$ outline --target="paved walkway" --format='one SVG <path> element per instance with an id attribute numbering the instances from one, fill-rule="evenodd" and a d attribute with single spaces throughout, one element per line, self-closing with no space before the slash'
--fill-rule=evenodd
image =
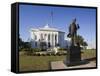
<path id="1" fill-rule="evenodd" d="M 78 68 L 83 68 L 92 67 L 96 67 L 96 63 L 92 61 L 86 64 L 79 65 L 75 66 L 71 66 L 69 67 L 66 65 L 65 65 L 63 61 L 53 61 L 55 62 L 51 62 L 51 69 L 65 69 Z"/>

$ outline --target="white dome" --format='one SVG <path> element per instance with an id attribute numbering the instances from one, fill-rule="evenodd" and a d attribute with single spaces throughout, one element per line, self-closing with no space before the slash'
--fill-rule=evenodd
<path id="1" fill-rule="evenodd" d="M 43 27 L 45 28 L 49 28 L 49 25 L 47 24 Z"/>

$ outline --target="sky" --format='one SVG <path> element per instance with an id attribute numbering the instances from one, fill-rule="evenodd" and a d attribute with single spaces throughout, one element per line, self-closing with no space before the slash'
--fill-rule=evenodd
<path id="1" fill-rule="evenodd" d="M 20 37 L 21 37 L 23 41 L 28 41 L 29 38 L 30 40 L 30 32 L 29 32 L 31 28 L 38 28 L 43 27 L 47 24 L 49 24 L 49 28 L 50 27 L 56 28 L 65 32 L 68 33 L 68 28 L 74 18 L 78 19 L 77 20 L 76 23 L 79 24 L 80 28 L 78 31 L 78 34 L 82 36 L 87 43 L 88 41 L 88 45 L 89 44 L 93 47 L 95 47 L 96 37 L 96 9 L 92 8 L 91 9 L 85 8 L 68 7 L 58 7 L 48 6 L 44 6 L 28 5 L 20 5 L 19 8 L 19 31 Z"/>

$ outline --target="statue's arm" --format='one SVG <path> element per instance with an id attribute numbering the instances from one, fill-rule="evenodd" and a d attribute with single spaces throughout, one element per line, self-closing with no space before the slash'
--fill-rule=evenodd
<path id="1" fill-rule="evenodd" d="M 78 23 L 77 25 L 77 29 L 81 28 L 80 27 Z"/>

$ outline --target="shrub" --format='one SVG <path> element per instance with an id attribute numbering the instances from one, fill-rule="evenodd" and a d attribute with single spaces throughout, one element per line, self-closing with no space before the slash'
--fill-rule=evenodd
<path id="1" fill-rule="evenodd" d="M 68 54 L 63 52 L 58 52 L 57 55 L 59 56 Z"/>
<path id="2" fill-rule="evenodd" d="M 60 53 L 58 51 L 57 55 L 60 56 Z"/>
<path id="3" fill-rule="evenodd" d="M 42 56 L 46 56 L 46 54 L 41 54 Z"/>
<path id="4" fill-rule="evenodd" d="M 65 48 L 60 48 L 57 50 L 61 51 L 68 50 Z"/>
<path id="5" fill-rule="evenodd" d="M 49 57 L 50 56 L 53 54 L 49 53 Z"/>
<path id="6" fill-rule="evenodd" d="M 35 52 L 40 52 L 42 50 L 39 48 L 32 48 L 32 51 Z"/>
<path id="7" fill-rule="evenodd" d="M 47 53 L 48 56 L 50 56 L 50 53 Z"/>
<path id="8" fill-rule="evenodd" d="M 59 54 L 61 55 L 66 55 L 68 54 L 63 52 L 61 53 Z"/>
<path id="9" fill-rule="evenodd" d="M 36 56 L 41 56 L 41 54 L 39 53 L 37 53 Z"/>
<path id="10" fill-rule="evenodd" d="M 27 55 L 33 55 L 33 52 L 31 48 L 30 50 L 26 51 L 27 53 Z"/>
<path id="11" fill-rule="evenodd" d="M 31 54 L 34 56 L 37 56 L 36 53 Z"/>
<path id="12" fill-rule="evenodd" d="M 20 51 L 26 51 L 28 49 L 24 48 L 21 48 Z"/>

